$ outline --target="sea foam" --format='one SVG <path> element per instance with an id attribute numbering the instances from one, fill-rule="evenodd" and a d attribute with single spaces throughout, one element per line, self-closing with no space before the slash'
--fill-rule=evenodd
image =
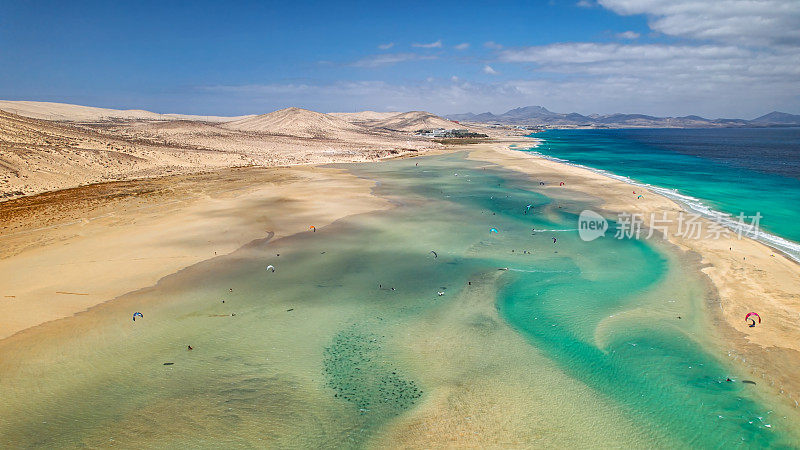
<path id="1" fill-rule="evenodd" d="M 550 161 L 556 162 L 583 169 L 638 187 L 642 187 L 675 201 L 687 211 L 701 216 L 721 224 L 735 233 L 753 239 L 785 254 L 792 259 L 800 263 L 800 244 L 759 229 L 751 230 L 750 226 L 741 223 L 725 213 L 711 208 L 699 199 L 682 193 L 675 189 L 662 187 L 641 182 L 626 176 L 619 175 L 609 171 L 575 163 L 568 160 L 543 154 L 531 147 L 526 149 L 517 149 Z"/>

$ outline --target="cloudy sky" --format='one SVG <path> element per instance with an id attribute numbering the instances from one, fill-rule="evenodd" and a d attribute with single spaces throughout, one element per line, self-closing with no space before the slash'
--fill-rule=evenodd
<path id="1" fill-rule="evenodd" d="M 750 118 L 775 110 L 800 114 L 800 0 L 592 0 L 505 2 L 347 2 L 346 6 L 327 2 L 53 2 L 0 0 L 0 99 L 55 101 L 116 108 L 139 108 L 162 112 L 229 115 L 266 112 L 291 105 L 323 111 L 423 109 L 442 114 L 472 111 L 500 113 L 517 106 L 541 105 L 558 112 L 601 113 L 620 112 Z"/>

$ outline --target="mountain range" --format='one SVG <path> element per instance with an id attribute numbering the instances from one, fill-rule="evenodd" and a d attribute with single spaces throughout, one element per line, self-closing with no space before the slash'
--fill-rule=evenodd
<path id="1" fill-rule="evenodd" d="M 541 106 L 527 106 L 513 109 L 498 115 L 488 112 L 477 114 L 472 113 L 456 114 L 445 116 L 449 119 L 458 121 L 510 125 L 564 127 L 622 128 L 627 127 L 680 128 L 766 126 L 800 126 L 800 116 L 776 111 L 764 115 L 751 120 L 741 119 L 709 119 L 694 115 L 678 117 L 659 117 L 641 114 L 625 114 L 619 113 L 602 115 L 598 114 L 586 115 L 575 113 L 559 113 L 553 112 Z"/>

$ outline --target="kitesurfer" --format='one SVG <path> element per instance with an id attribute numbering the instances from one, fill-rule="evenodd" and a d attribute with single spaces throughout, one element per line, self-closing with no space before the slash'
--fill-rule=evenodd
<path id="1" fill-rule="evenodd" d="M 745 319 L 746 321 L 750 321 L 750 323 L 749 327 L 751 327 L 751 328 L 756 326 L 756 321 L 753 317 L 757 318 L 759 324 L 761 323 L 761 319 L 759 314 L 755 312 L 749 312 L 748 314 L 747 312 Z"/>

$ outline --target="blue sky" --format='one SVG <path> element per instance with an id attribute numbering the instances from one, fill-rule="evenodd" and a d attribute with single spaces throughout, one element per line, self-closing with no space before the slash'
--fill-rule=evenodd
<path id="1" fill-rule="evenodd" d="M 671 0 L 600 0 L 505 2 L 500 6 L 482 2 L 301 2 L 37 2 L 0 0 L 0 99 L 54 101 L 106 107 L 146 109 L 161 112 L 231 115 L 267 112 L 290 105 L 325 111 L 426 109 L 441 114 L 471 111 L 500 113 L 513 107 L 538 104 L 555 111 L 584 113 L 637 112 L 664 115 L 699 114 L 714 117 L 753 117 L 776 109 L 800 114 L 800 1 L 769 0 Z"/>

